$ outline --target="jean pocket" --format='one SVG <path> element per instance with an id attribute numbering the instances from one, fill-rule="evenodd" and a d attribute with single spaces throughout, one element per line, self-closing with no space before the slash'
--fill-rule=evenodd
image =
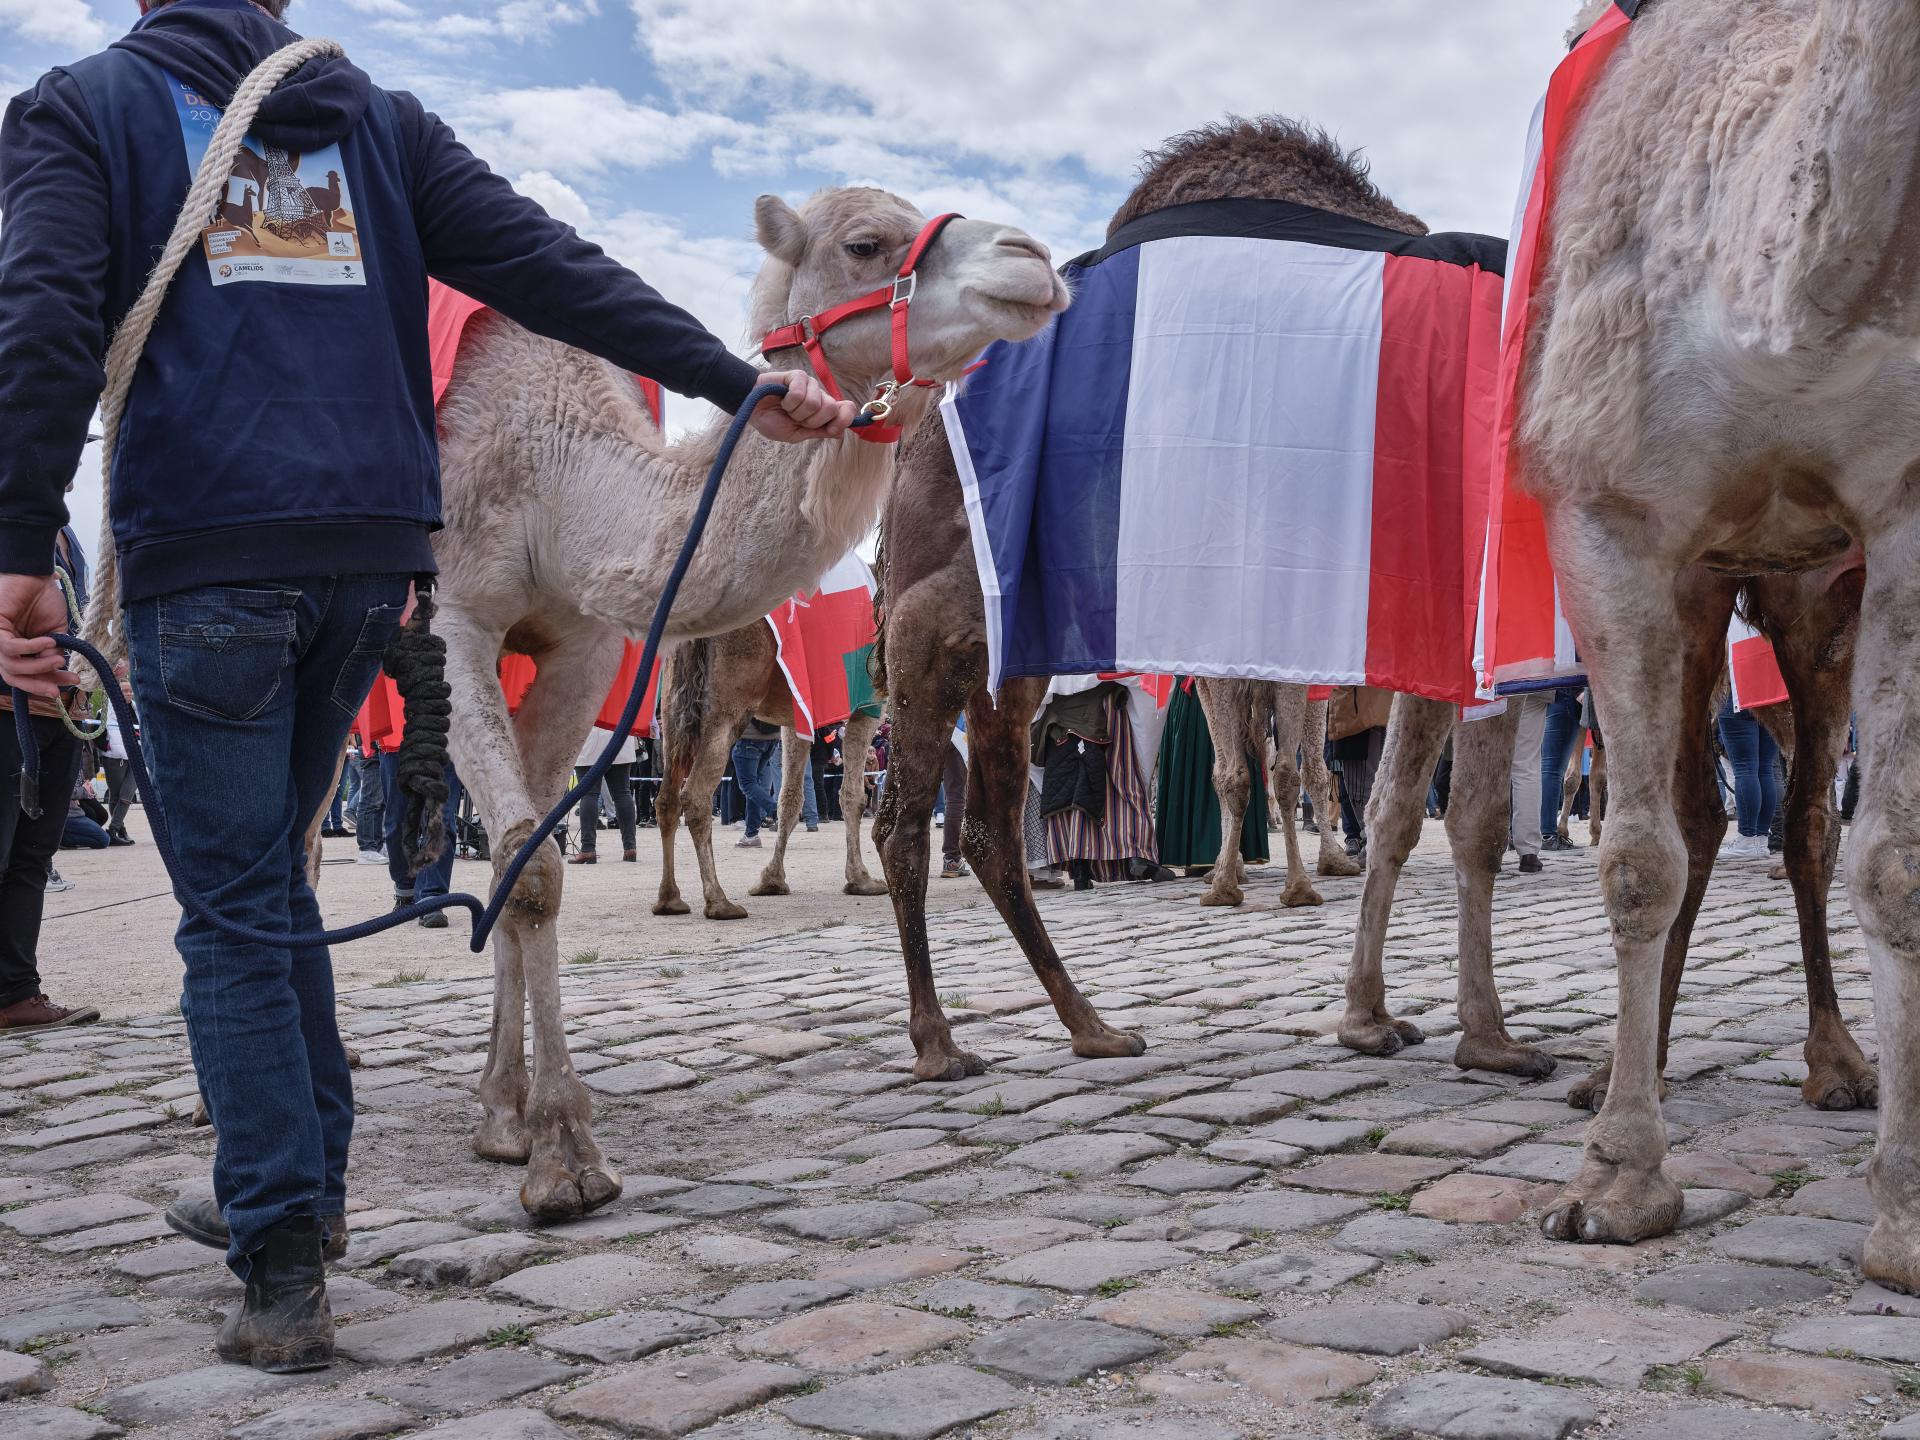
<path id="1" fill-rule="evenodd" d="M 381 657 L 397 631 L 405 610 L 404 604 L 370 606 L 367 610 L 355 643 L 341 669 L 332 692 L 332 700 L 346 714 L 355 715 L 365 700 L 379 669 Z"/>
<path id="2" fill-rule="evenodd" d="M 296 637 L 297 591 L 209 587 L 160 598 L 157 604 L 160 679 L 168 700 L 182 710 L 219 720 L 246 721 L 256 717 L 277 697 L 291 663 Z"/>

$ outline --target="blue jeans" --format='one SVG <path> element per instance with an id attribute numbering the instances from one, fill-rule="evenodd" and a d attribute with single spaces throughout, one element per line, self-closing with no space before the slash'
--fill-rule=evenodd
<path id="1" fill-rule="evenodd" d="M 381 778 L 378 755 L 367 755 L 359 759 L 359 786 L 355 801 L 356 841 L 357 849 L 377 851 L 383 849 L 384 821 L 384 785 Z"/>
<path id="2" fill-rule="evenodd" d="M 775 772 L 779 741 L 771 740 L 741 739 L 732 747 L 731 758 L 735 779 L 746 801 L 745 820 L 745 837 L 756 836 L 763 823 L 775 817 L 776 805 L 771 779 Z"/>
<path id="3" fill-rule="evenodd" d="M 1722 707 L 1718 719 L 1722 743 L 1734 773 L 1738 833 L 1745 838 L 1768 835 L 1779 799 L 1777 774 L 1778 746 L 1771 736 L 1750 713 L 1733 710 L 1730 698 Z"/>
<path id="4" fill-rule="evenodd" d="M 1541 833 L 1548 837 L 1557 831 L 1562 794 L 1563 779 L 1574 742 L 1580 731 L 1581 708 L 1578 687 L 1561 687 L 1555 691 L 1546 716 L 1542 750 Z"/>
<path id="5" fill-rule="evenodd" d="M 817 826 L 820 819 L 817 789 L 817 776 L 812 751 L 809 747 L 805 762 L 805 772 L 802 787 L 802 822 L 809 827 Z"/>
<path id="6" fill-rule="evenodd" d="M 127 613 L 132 685 L 141 716 L 141 735 L 184 878 L 227 918 L 270 931 L 314 932 L 323 924 L 302 863 L 305 828 L 328 796 L 338 755 L 404 610 L 408 576 L 305 578 L 206 587 L 132 603 Z M 199 1084 L 217 1134 L 213 1186 L 232 1233 L 228 1264 L 243 1280 L 266 1233 L 294 1217 L 340 1212 L 353 1119 L 351 1080 L 335 1020 L 333 976 L 326 947 L 243 944 L 184 914 L 175 936 L 186 969 L 182 1007 Z"/>
<path id="7" fill-rule="evenodd" d="M 449 793 L 443 811 L 447 842 L 439 858 L 417 874 L 408 869 L 401 832 L 410 801 L 399 789 L 397 754 L 387 753 L 380 756 L 379 767 L 382 790 L 387 799 L 383 816 L 385 852 L 396 898 L 419 899 L 445 895 L 450 891 L 457 820 L 463 788 L 450 762 L 444 771 Z"/>

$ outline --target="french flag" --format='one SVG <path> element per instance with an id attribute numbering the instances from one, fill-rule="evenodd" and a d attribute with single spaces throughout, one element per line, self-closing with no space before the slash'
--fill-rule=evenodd
<path id="1" fill-rule="evenodd" d="M 941 407 L 962 482 L 987 611 L 991 685 L 1007 677 L 1129 671 L 1384 687 L 1461 703 L 1473 696 L 1472 637 L 1481 571 L 1505 243 L 1462 233 L 1414 237 L 1287 201 L 1237 199 L 1179 205 L 1142 217 L 1063 269 L 1076 301 L 1051 329 L 1025 344 L 993 346 L 982 371 L 948 393 Z"/>

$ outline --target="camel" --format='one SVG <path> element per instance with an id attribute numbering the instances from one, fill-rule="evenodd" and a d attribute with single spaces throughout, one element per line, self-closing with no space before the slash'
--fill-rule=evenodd
<path id="1" fill-rule="evenodd" d="M 1578 734 L 1562 782 L 1561 796 L 1555 834 L 1563 842 L 1571 846 L 1570 821 L 1583 776 L 1584 736 Z M 1606 790 L 1606 773 L 1605 750 L 1603 744 L 1595 746 L 1591 772 L 1585 775 L 1589 794 L 1589 847 L 1598 847 L 1603 830 Z"/>
<path id="2" fill-rule="evenodd" d="M 1723 579 L 1807 572 L 1852 573 L 1863 558 L 1854 688 L 1866 787 L 1848 853 L 1850 896 L 1872 963 L 1881 1058 L 1879 1143 L 1868 1176 L 1878 1212 L 1860 1261 L 1868 1277 L 1909 1290 L 1920 1286 L 1920 1074 L 1914 1058 L 1920 952 L 1920 771 L 1905 741 L 1914 725 L 1920 511 L 1910 480 L 1920 456 L 1920 279 L 1910 221 L 1920 197 L 1920 6 L 1909 0 L 1696 0 L 1646 9 L 1619 45 L 1561 157 L 1554 239 L 1534 313 L 1520 399 L 1516 478 L 1539 502 L 1565 609 L 1590 674 L 1612 762 L 1613 792 L 1599 862 L 1621 981 L 1611 1077 L 1578 1174 L 1542 1219 L 1550 1238 L 1625 1243 L 1670 1231 L 1681 1213 L 1681 1191 L 1665 1173 L 1657 1056 L 1663 945 L 1690 892 L 1686 742 L 1700 711 L 1694 654 L 1717 619 L 1692 604 L 1686 572 L 1698 566 Z"/>
<path id="3" fill-rule="evenodd" d="M 725 895 L 713 858 L 711 798 L 724 773 L 730 753 L 750 717 L 784 729 L 776 846 L 751 896 L 789 895 L 784 864 L 789 837 L 802 812 L 801 788 L 808 774 L 812 737 L 797 730 L 794 701 L 777 664 L 774 636 L 763 620 L 716 637 L 691 641 L 670 658 L 663 675 L 665 760 L 656 811 L 664 864 L 654 915 L 688 914 L 675 877 L 675 832 L 684 813 L 700 872 L 706 919 L 744 919 L 748 912 Z M 865 804 L 861 765 L 880 723 L 876 716 L 857 714 L 847 720 L 842 753 L 850 759 L 841 799 L 846 831 L 845 894 L 860 896 L 885 895 L 887 887 L 868 873 L 860 851 L 860 827 Z"/>
<path id="4" fill-rule="evenodd" d="M 1403 695 L 1397 697 L 1368 819 L 1371 856 L 1355 938 L 1340 1041 L 1366 1054 L 1388 1054 L 1424 1039 L 1420 1028 L 1385 1011 L 1382 957 L 1393 891 L 1421 828 L 1427 782 L 1450 730 L 1455 742 L 1453 797 L 1445 823 L 1459 880 L 1460 1016 L 1465 1032 L 1454 1057 L 1461 1066 L 1543 1076 L 1554 1068 L 1551 1056 L 1507 1038 L 1492 981 L 1492 890 L 1508 837 L 1508 779 L 1513 761 L 1514 715 L 1457 724 L 1452 707 Z M 1774 644 L 1792 698 L 1791 775 L 1786 807 L 1786 874 L 1793 884 L 1809 1003 L 1808 1076 L 1800 1088 L 1806 1104 L 1829 1111 L 1875 1105 L 1877 1078 L 1844 1024 L 1833 983 L 1826 911 L 1839 840 L 1830 783 L 1845 739 L 1858 570 L 1828 574 L 1756 578 L 1746 583 L 1744 604 L 1750 619 Z M 1658 1060 L 1664 1068 L 1669 1027 L 1696 918 L 1726 825 L 1712 771 L 1712 723 L 1723 690 L 1724 634 L 1739 586 L 1697 567 L 1683 575 L 1683 610 L 1704 617 L 1686 655 L 1688 731 L 1675 771 L 1688 847 L 1687 887 L 1663 951 Z M 1598 1110 L 1609 1086 L 1610 1066 L 1604 1063 L 1568 1091 L 1569 1105 Z"/>
<path id="5" fill-rule="evenodd" d="M 935 990 L 925 916 L 932 812 L 947 738 L 963 709 L 967 717 L 969 764 L 964 855 L 1023 950 L 1069 1033 L 1076 1056 L 1135 1056 L 1145 1049 L 1140 1037 L 1107 1026 L 1066 973 L 1035 905 L 1026 870 L 1021 822 L 1026 797 L 1028 732 L 1046 680 L 1010 679 L 988 691 L 985 614 L 959 480 L 945 435 L 936 424 L 911 435 L 883 517 L 879 588 L 886 601 L 877 664 L 893 720 L 889 778 L 873 829 L 894 903 L 908 973 L 916 1079 L 955 1080 L 984 1072 L 984 1061 L 957 1046 Z M 1108 234 L 1143 214 L 1177 204 L 1224 197 L 1268 197 L 1297 201 L 1415 234 L 1427 233 L 1424 224 L 1394 206 L 1367 178 L 1364 164 L 1321 132 L 1277 116 L 1202 127 L 1146 157 L 1141 180 L 1110 221 Z M 1215 731 L 1216 752 L 1232 757 L 1237 749 Z"/>
<path id="6" fill-rule="evenodd" d="M 434 537 L 440 573 L 436 627 L 445 640 L 453 705 L 452 756 L 495 838 L 495 882 L 566 781 L 623 655 L 623 638 L 646 628 L 724 430 L 724 417 L 684 442 L 664 444 L 629 376 L 489 312 L 468 322 L 439 415 L 446 527 Z M 494 935 L 495 1006 L 473 1149 L 484 1158 L 528 1165 L 520 1200 L 537 1219 L 575 1216 L 617 1197 L 622 1184 L 591 1133 L 591 1103 L 568 1057 L 560 993 L 556 922 L 565 872 L 557 845 L 544 845 L 521 875 Z M 693 559 L 665 634 L 670 646 L 758 622 L 774 605 L 813 581 L 871 530 L 895 467 L 894 448 L 849 435 L 804 446 L 778 445 L 747 430 L 721 489 L 716 529 Z M 913 373 L 930 381 L 957 378 L 986 344 L 1036 335 L 1069 300 L 1043 245 L 1011 226 L 954 219 L 920 260 L 907 332 Z M 907 201 L 873 188 L 823 190 L 796 210 L 777 197 L 761 196 L 754 217 L 766 258 L 750 297 L 755 334 L 890 284 L 926 219 Z M 824 352 L 845 395 L 867 396 L 893 371 L 888 314 L 881 308 L 821 333 Z M 510 720 L 495 671 L 503 651 L 534 658 L 538 675 Z M 901 389 L 895 411 L 910 423 L 925 414 L 931 390 Z M 808 363 L 797 345 L 768 357 L 778 366 Z M 532 1010 L 531 1073 L 522 1028 Z"/>
<path id="7" fill-rule="evenodd" d="M 1323 757 L 1326 704 L 1309 705 L 1305 686 L 1267 682 L 1196 679 L 1195 688 L 1215 749 L 1214 783 L 1221 807 L 1221 846 L 1202 905 L 1236 906 L 1242 903 L 1245 868 L 1239 852 L 1246 810 L 1251 798 L 1251 780 L 1239 756 L 1264 753 L 1270 723 L 1275 734 L 1270 783 L 1275 813 L 1284 835 L 1288 878 L 1279 900 L 1286 907 L 1319 905 L 1323 900 L 1312 885 L 1299 848 L 1297 808 L 1303 770 L 1318 816 L 1338 815 L 1331 778 Z M 1323 876 L 1359 875 L 1361 867 L 1346 855 L 1338 839 L 1338 826 L 1320 823 L 1318 869 Z M 1295 759 L 1296 752 L 1304 752 L 1304 766 Z"/>

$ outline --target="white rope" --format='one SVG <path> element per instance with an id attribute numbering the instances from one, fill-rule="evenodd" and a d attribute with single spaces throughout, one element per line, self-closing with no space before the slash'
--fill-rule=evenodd
<path id="1" fill-rule="evenodd" d="M 83 637 L 102 650 L 110 664 L 117 665 L 126 657 L 125 632 L 120 616 L 116 553 L 111 519 L 113 462 L 122 418 L 139 359 L 173 279 L 222 199 L 237 155 L 262 103 L 287 76 L 313 59 L 346 53 L 338 42 L 323 38 L 304 38 L 275 51 L 253 69 L 236 90 L 212 136 L 165 247 L 110 343 L 105 364 L 105 386 L 100 403 L 102 415 L 102 522 L 98 568 Z"/>

